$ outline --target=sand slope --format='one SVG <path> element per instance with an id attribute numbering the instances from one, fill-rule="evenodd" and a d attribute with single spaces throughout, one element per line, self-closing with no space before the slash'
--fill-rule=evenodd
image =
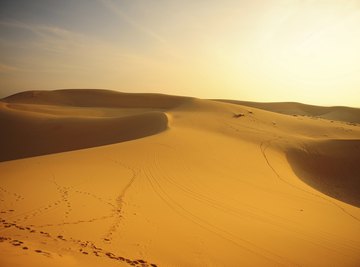
<path id="1" fill-rule="evenodd" d="M 295 117 L 246 106 L 205 100 L 154 95 L 132 95 L 101 91 L 65 91 L 45 92 L 39 99 L 31 93 L 19 94 L 3 100 L 0 109 L 0 125 L 7 128 L 1 139 L 8 139 L 0 145 L 8 148 L 7 153 L 1 152 L 3 162 L 0 163 L 0 266 L 360 266 L 360 211 L 358 203 L 360 127 L 343 122 L 302 116 Z M 60 151 L 41 151 L 42 156 L 32 157 L 25 153 L 26 143 L 34 146 L 27 151 L 41 150 L 52 146 L 68 152 L 47 154 Z M 117 139 L 125 134 L 116 127 L 128 130 L 128 139 Z M 46 144 L 34 139 L 38 136 L 49 139 Z M 76 150 L 83 141 L 87 149 Z M 102 144 L 99 140 L 109 145 L 94 147 Z M 29 157 L 15 160 L 10 158 Z"/>
<path id="2" fill-rule="evenodd" d="M 287 157 L 295 172 L 298 176 L 310 185 L 326 194 L 360 208 L 360 140 L 327 140 L 325 141 L 310 143 L 299 149 L 292 149 L 287 152 Z"/>
<path id="3" fill-rule="evenodd" d="M 0 161 L 22 158 L 97 146 L 130 140 L 154 134 L 167 129 L 168 125 L 168 119 L 164 111 L 177 106 L 187 98 L 149 94 L 134 95 L 103 90 L 59 90 L 50 92 L 44 91 L 30 91 L 17 94 L 4 99 L 0 103 L 0 126 L 2 130 L 0 141 L 0 146 L 3 150 L 0 154 Z"/>

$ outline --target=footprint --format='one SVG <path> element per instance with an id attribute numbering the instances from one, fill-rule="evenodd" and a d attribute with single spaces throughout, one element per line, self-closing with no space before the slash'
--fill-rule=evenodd
<path id="1" fill-rule="evenodd" d="M 43 255 L 44 256 L 50 257 L 51 254 L 48 252 L 46 252 L 38 249 L 33 251 L 35 251 L 35 252 Z"/>
<path id="2" fill-rule="evenodd" d="M 9 238 L 4 237 L 0 236 L 0 242 L 3 242 L 9 240 Z"/>
<path id="3" fill-rule="evenodd" d="M 9 242 L 14 246 L 20 246 L 24 243 L 21 241 L 17 240 L 13 240 Z"/>
<path id="4" fill-rule="evenodd" d="M 102 248 L 89 241 L 79 240 L 71 238 L 66 238 L 62 235 L 53 235 L 48 232 L 42 231 L 38 231 L 38 235 L 40 234 L 44 238 L 54 240 L 61 240 L 65 242 L 72 243 L 78 246 L 79 252 L 83 255 L 89 255 L 91 252 L 83 250 L 86 248 L 91 249 L 92 254 L 97 257 L 106 257 L 112 260 L 120 261 L 125 262 L 132 266 L 148 266 L 157 267 L 157 265 L 148 263 L 144 260 L 140 259 L 134 260 L 119 256 L 112 252 L 103 250 Z M 25 245 L 23 241 L 0 236 L 0 242 L 4 242 L 6 241 L 13 245 L 13 246 L 21 248 L 23 250 L 30 250 L 30 248 Z M 24 227 L 15 223 L 10 223 L 5 220 L 1 220 L 4 227 L 9 227 L 13 226 L 17 229 L 22 229 L 30 233 L 35 233 L 36 231 L 31 227 L 35 226 L 28 226 Z M 37 253 L 47 257 L 51 257 L 51 253 L 38 249 L 32 250 Z M 46 245 L 45 240 L 42 243 Z"/>

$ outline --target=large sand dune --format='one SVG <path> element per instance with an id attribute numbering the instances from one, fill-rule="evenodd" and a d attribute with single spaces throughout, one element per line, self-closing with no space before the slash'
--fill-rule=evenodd
<path id="1" fill-rule="evenodd" d="M 154 134 L 167 129 L 168 125 L 168 119 L 164 111 L 175 107 L 185 101 L 187 98 L 150 94 L 128 94 L 102 90 L 59 90 L 50 92 L 44 91 L 32 91 L 20 93 L 3 99 L 0 108 L 0 126 L 2 130 L 0 141 L 1 152 L 0 161 L 22 158 L 97 146 L 130 140 Z"/>
<path id="2" fill-rule="evenodd" d="M 126 94 L 100 90 L 60 90 L 45 92 L 25 92 L 3 99 L 0 103 L 0 143 L 0 266 L 360 266 L 360 216 L 359 199 L 360 127 L 355 122 L 359 122 L 359 109 L 337 108 L 321 114 L 307 109 L 305 116 L 294 116 L 294 105 L 283 105 L 281 110 L 258 106 L 152 94 Z"/>

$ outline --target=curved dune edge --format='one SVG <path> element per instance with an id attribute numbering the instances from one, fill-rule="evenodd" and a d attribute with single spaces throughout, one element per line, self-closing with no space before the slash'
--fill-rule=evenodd
<path id="1" fill-rule="evenodd" d="M 360 140 L 330 140 L 306 145 L 303 149 L 297 148 L 290 149 L 286 153 L 287 159 L 296 175 L 303 181 L 314 188 L 327 195 L 334 198 L 360 208 Z"/>
<path id="2" fill-rule="evenodd" d="M 0 142 L 1 149 L 0 156 L 0 161 L 4 161 L 94 147 L 132 140 L 160 133 L 168 128 L 168 117 L 165 112 L 181 105 L 192 98 L 157 94 L 143 94 L 123 93 L 115 91 L 98 89 L 64 89 L 49 91 L 26 91 L 12 95 L 1 100 L 0 105 L 0 126 L 2 130 Z"/>
<path id="3" fill-rule="evenodd" d="M 0 114 L 2 134 L 0 141 L 1 150 L 0 155 L 0 161 L 4 161 L 69 151 L 105 145 L 132 140 L 156 134 L 166 130 L 168 127 L 168 117 L 164 112 L 154 111 L 146 113 L 116 118 L 57 117 L 53 116 L 30 116 L 19 114 Z"/>

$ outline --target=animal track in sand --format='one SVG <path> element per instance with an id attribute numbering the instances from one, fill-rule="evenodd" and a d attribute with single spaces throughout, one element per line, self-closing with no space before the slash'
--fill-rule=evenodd
<path id="1" fill-rule="evenodd" d="M 26 237 L 27 239 L 31 235 L 36 235 L 44 240 L 40 243 L 46 244 L 48 240 L 64 242 L 66 244 L 70 245 L 70 250 L 74 251 L 71 247 L 75 245 L 78 249 L 74 250 L 83 255 L 88 256 L 105 257 L 111 260 L 124 262 L 130 265 L 139 267 L 143 266 L 150 267 L 156 267 L 157 265 L 153 263 L 149 263 L 142 259 L 138 259 L 134 260 L 121 256 L 119 256 L 114 253 L 101 248 L 94 243 L 90 241 L 86 241 L 63 236 L 59 234 L 57 235 L 52 234 L 49 232 L 41 231 L 37 231 L 31 227 L 25 227 L 16 223 L 7 222 L 5 219 L 2 219 L 0 225 L 0 232 L 4 232 L 5 229 L 11 227 L 18 230 L 24 230 L 30 235 Z M 20 248 L 27 251 L 33 251 L 44 256 L 51 256 L 51 253 L 38 249 L 33 250 L 27 245 L 25 245 L 25 242 L 17 239 L 13 239 L 10 237 L 0 236 L 0 242 L 8 242 L 12 245 Z"/>
<path id="2" fill-rule="evenodd" d="M 0 243 L 3 242 L 7 242 L 12 245 L 16 247 L 18 247 L 22 249 L 23 250 L 29 250 L 31 249 L 27 246 L 26 246 L 24 242 L 17 239 L 13 239 L 9 237 L 6 237 L 0 236 Z M 44 256 L 49 257 L 51 256 L 51 253 L 38 249 L 34 249 L 36 250 L 30 250 L 36 253 L 40 254 Z"/>
<path id="3" fill-rule="evenodd" d="M 108 201 L 107 201 L 100 197 L 92 193 L 84 191 L 76 190 L 73 192 L 76 193 L 91 197 L 106 205 L 111 206 L 113 208 L 115 208 L 115 205 L 112 203 Z"/>
<path id="4" fill-rule="evenodd" d="M 69 200 L 69 193 L 71 189 L 71 187 L 66 187 L 59 185 L 53 178 L 53 183 L 55 184 L 56 188 L 58 191 L 60 195 L 62 203 L 65 204 L 66 208 L 66 210 L 64 214 L 64 218 L 67 219 L 69 216 L 72 210 L 72 206 L 70 201 Z"/>
<path id="5" fill-rule="evenodd" d="M 10 209 L 8 210 L 4 210 L 0 211 L 0 214 L 6 214 L 14 212 L 16 210 Z"/>
<path id="6" fill-rule="evenodd" d="M 33 235 L 40 239 L 43 245 L 50 242 L 63 242 L 63 246 L 67 246 L 67 250 L 74 251 L 85 256 L 105 257 L 111 260 L 120 261 L 132 266 L 149 266 L 156 267 L 157 265 L 153 263 L 149 263 L 142 259 L 133 260 L 122 256 L 117 255 L 113 252 L 107 251 L 97 246 L 93 242 L 75 239 L 70 237 L 66 237 L 62 234 L 55 234 L 48 232 L 39 230 L 39 228 L 86 223 L 91 223 L 100 220 L 114 218 L 113 223 L 108 230 L 103 240 L 108 243 L 112 241 L 113 235 L 119 228 L 122 217 L 124 198 L 126 194 L 138 175 L 139 171 L 116 161 L 116 163 L 131 171 L 131 175 L 129 180 L 126 184 L 113 203 L 109 200 L 100 197 L 95 194 L 79 190 L 74 190 L 74 186 L 63 186 L 54 179 L 52 181 L 55 185 L 58 192 L 59 192 L 60 198 L 56 200 L 35 209 L 18 214 L 12 209 L 5 209 L 0 211 L 0 215 L 6 216 L 0 219 L 0 233 L 5 231 L 10 228 L 13 230 L 22 231 L 28 236 L 24 237 L 30 240 Z M 73 193 L 86 195 L 93 198 L 102 203 L 112 208 L 112 214 L 91 218 L 87 220 L 67 221 L 69 216 L 72 211 L 72 206 L 70 197 Z M 64 222 L 40 225 L 36 226 L 32 224 L 24 226 L 21 224 L 30 219 L 41 215 L 50 211 L 65 205 Z M 14 247 L 18 247 L 24 251 L 30 251 L 47 256 L 52 255 L 45 251 L 38 249 L 33 249 L 27 245 L 24 245 L 24 241 L 17 240 L 12 241 L 11 237 L 1 237 L 2 242 L 8 240 Z M 74 250 L 74 245 L 79 248 Z"/>
<path id="7" fill-rule="evenodd" d="M 103 240 L 107 243 L 111 243 L 113 238 L 113 236 L 118 229 L 120 225 L 122 217 L 123 209 L 124 197 L 125 199 L 126 194 L 138 176 L 139 172 L 139 170 L 128 166 L 118 160 L 112 160 L 114 163 L 119 165 L 126 169 L 130 170 L 132 174 L 130 179 L 118 196 L 117 195 L 116 202 L 116 206 L 113 205 L 113 210 L 112 217 L 114 217 L 114 221 L 110 228 L 108 230 L 106 234 L 103 238 Z"/>
<path id="8" fill-rule="evenodd" d="M 57 226 L 72 225 L 84 223 L 91 223 L 97 221 L 104 220 L 115 216 L 112 214 L 110 215 L 106 215 L 95 217 L 90 218 L 85 220 L 80 220 L 70 221 L 64 220 L 63 222 L 59 223 L 52 223 L 40 225 L 35 226 L 39 228 Z M 65 187 L 61 186 L 54 180 L 53 180 L 61 196 L 61 200 L 56 202 L 55 205 L 59 205 L 62 202 L 66 204 L 67 209 L 64 214 L 64 219 L 68 219 L 70 213 L 73 209 L 71 204 L 68 198 L 69 198 L 69 193 L 72 187 Z M 84 191 L 76 190 L 75 190 L 71 192 L 74 193 L 80 194 L 91 197 L 106 205 L 111 206 L 109 207 L 115 208 L 115 205 L 92 193 Z"/>
<path id="9" fill-rule="evenodd" d="M 47 211 L 51 210 L 57 207 L 61 204 L 61 200 L 57 200 L 57 201 L 50 202 L 50 203 L 46 205 L 29 211 L 14 215 L 14 218 L 18 218 L 16 220 L 16 222 L 24 222 L 30 219 L 38 216 L 42 214 Z"/>
<path id="10" fill-rule="evenodd" d="M 55 179 L 51 180 L 55 184 L 56 188 L 60 195 L 60 198 L 54 201 L 49 202 L 46 204 L 34 209 L 13 215 L 12 218 L 16 218 L 15 222 L 23 222 L 41 215 L 56 208 L 59 208 L 62 204 L 65 205 L 66 209 L 64 213 L 64 219 L 68 218 L 69 215 L 72 210 L 72 208 L 71 204 L 69 200 L 69 194 L 71 187 L 63 187 L 56 183 Z"/>
<path id="11" fill-rule="evenodd" d="M 109 215 L 105 216 L 95 217 L 87 220 L 69 221 L 65 221 L 61 223 L 48 224 L 40 225 L 36 225 L 37 228 L 41 228 L 48 227 L 57 226 L 72 225 L 84 223 L 91 223 L 97 221 L 108 219 L 113 217 L 113 215 Z"/>
<path id="12" fill-rule="evenodd" d="M 113 203 L 109 200 L 103 198 L 93 193 L 82 191 L 84 190 L 73 190 L 74 186 L 63 186 L 56 181 L 54 177 L 51 181 L 55 186 L 60 195 L 60 199 L 48 203 L 41 207 L 24 212 L 5 217 L 8 221 L 3 220 L 3 227 L 6 228 L 14 227 L 20 230 L 27 230 L 33 233 L 38 233 L 34 228 L 41 228 L 59 226 L 80 224 L 83 223 L 90 223 L 107 219 L 114 218 L 114 222 L 107 231 L 103 240 L 108 243 L 112 241 L 112 236 L 117 230 L 121 221 L 121 215 L 123 203 L 123 199 L 127 191 L 137 176 L 137 171 L 126 166 L 118 162 L 115 162 L 132 171 L 132 175 L 130 179 Z M 112 214 L 100 216 L 81 220 L 75 220 L 71 221 L 67 220 L 72 209 L 72 206 L 69 197 L 71 193 L 82 194 L 82 195 L 91 197 L 108 206 L 112 209 Z M 62 222 L 54 223 L 49 223 L 41 225 L 28 225 L 28 227 L 24 227 L 18 226 L 18 223 L 23 223 L 32 218 L 34 218 L 58 208 L 63 205 L 65 205 L 64 219 Z M 0 215 L 14 212 L 14 210 L 10 209 L 1 211 Z M 13 219 L 13 221 L 9 223 L 9 219 Z M 39 233 L 45 235 L 41 230 Z"/>
<path id="13" fill-rule="evenodd" d="M 6 194 L 12 197 L 13 198 L 15 198 L 15 203 L 25 199 L 23 196 L 14 192 L 11 192 L 3 187 L 0 187 L 0 192 L 3 192 L 1 193 Z M 0 201 L 2 202 L 6 201 L 2 198 L 0 198 Z"/>

